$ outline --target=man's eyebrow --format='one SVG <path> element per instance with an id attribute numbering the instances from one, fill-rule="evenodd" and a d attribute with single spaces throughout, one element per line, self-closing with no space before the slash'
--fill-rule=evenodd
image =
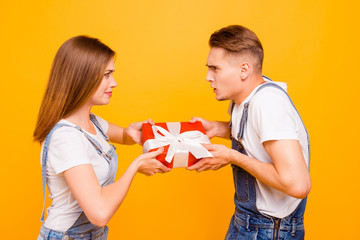
<path id="1" fill-rule="evenodd" d="M 214 67 L 218 67 L 216 68 L 220 67 L 216 65 L 207 64 L 204 66 L 210 67 L 208 68 Z"/>

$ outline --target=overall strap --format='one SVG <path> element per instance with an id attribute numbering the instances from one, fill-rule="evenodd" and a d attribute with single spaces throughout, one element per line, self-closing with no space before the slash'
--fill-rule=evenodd
<path id="1" fill-rule="evenodd" d="M 235 103 L 233 100 L 232 102 L 230 114 L 231 117 L 230 118 L 229 128 L 231 129 L 232 125 L 232 114 L 235 104 Z M 266 76 L 264 75 L 261 76 L 266 79 L 268 81 L 273 82 L 273 80 L 272 80 Z M 243 133 L 241 134 L 241 138 L 239 138 L 239 133 L 238 136 L 238 140 L 240 140 L 241 141 Z M 244 110 L 248 108 L 248 103 L 245 107 L 244 105 Z M 246 118 L 247 116 L 247 109 L 246 111 Z M 244 116 L 243 114 L 242 116 Z M 243 112 L 244 114 L 244 111 Z"/>
<path id="2" fill-rule="evenodd" d="M 100 125 L 100 124 L 96 118 L 94 114 L 91 113 L 90 115 L 90 119 L 92 122 L 100 132 L 102 134 L 106 141 L 109 141 L 109 137 L 107 136 L 105 132 Z"/>
<path id="3" fill-rule="evenodd" d="M 246 102 L 244 105 L 244 107 L 242 117 L 240 122 L 240 126 L 239 131 L 237 137 L 237 139 L 241 142 L 243 138 L 244 131 L 246 122 L 247 122 L 248 112 L 249 102 Z"/>
<path id="4" fill-rule="evenodd" d="M 282 88 L 275 84 L 270 82 L 271 83 L 265 83 L 260 86 L 255 92 L 253 95 L 244 105 L 242 117 L 240 122 L 240 126 L 239 131 L 237 137 L 238 140 L 241 141 L 242 141 L 244 133 L 245 125 L 247 121 L 248 115 L 248 109 L 250 100 L 262 89 L 265 87 L 270 86 L 274 86 L 278 87 L 282 89 Z"/>
<path id="5" fill-rule="evenodd" d="M 246 155 L 247 155 L 246 151 L 243 146 L 242 143 L 244 136 L 245 127 L 247 122 L 249 105 L 250 106 L 250 102 L 257 93 L 263 89 L 267 87 L 274 87 L 280 90 L 285 93 L 291 103 L 302 121 L 300 116 L 290 97 L 284 89 L 278 85 L 274 83 L 267 77 L 263 76 L 265 78 L 270 81 L 259 86 L 255 92 L 247 102 L 245 102 L 241 120 L 240 121 L 240 128 L 237 136 L 238 140 L 230 136 L 232 139 L 232 144 L 233 148 Z M 255 194 L 255 189 L 250 190 L 250 187 L 253 187 L 255 183 L 255 178 L 251 175 L 246 172 L 236 165 L 233 166 L 233 171 L 235 186 L 242 189 L 249 188 L 249 192 L 247 193 L 254 192 Z M 256 195 L 248 194 L 249 200 L 247 201 L 241 201 L 240 197 L 238 196 L 236 191 L 235 196 L 235 203 L 236 207 L 244 211 L 259 213 L 259 212 L 256 206 Z M 307 197 L 300 202 L 298 206 L 288 217 L 302 217 L 304 213 Z M 304 125 L 304 127 L 307 135 L 307 139 L 309 158 L 310 160 L 310 152 L 309 135 Z M 241 181 L 241 177 L 248 179 L 249 182 L 245 184 Z M 233 102 L 231 114 L 232 115 L 234 104 Z M 251 204 L 252 201 L 255 204 Z"/>
<path id="6" fill-rule="evenodd" d="M 107 142 L 109 143 L 110 147 L 116 150 L 116 147 L 111 143 L 109 138 L 105 132 L 96 118 L 94 114 L 90 113 L 90 119 L 95 126 L 99 131 Z M 97 143 L 94 139 L 89 136 L 88 134 L 84 133 L 85 135 L 94 146 L 97 150 L 100 155 L 104 157 L 108 160 L 112 159 L 111 158 L 111 157 L 108 153 L 104 153 L 102 150 L 101 146 L 98 143 L 96 147 L 93 142 Z"/>
<path id="7" fill-rule="evenodd" d="M 290 97 L 284 89 L 278 85 L 272 82 L 269 82 L 262 84 L 255 92 L 249 101 L 244 104 L 244 106 L 242 118 L 240 122 L 240 130 L 238 134 L 238 138 L 239 140 L 243 138 L 244 128 L 247 121 L 249 103 L 251 100 L 258 92 L 266 87 L 274 87 L 280 90 L 285 93 L 285 94 L 288 98 L 290 102 L 298 114 L 300 118 L 301 119 L 300 115 L 297 110 Z M 270 80 L 268 77 L 264 76 L 262 77 L 264 77 L 269 80 Z M 307 131 L 306 132 L 307 134 Z"/>
<path id="8" fill-rule="evenodd" d="M 98 154 L 103 157 L 108 161 L 110 161 L 112 157 L 108 154 L 110 153 L 105 153 L 99 143 L 85 132 L 83 129 L 78 126 L 72 126 L 67 124 L 61 123 L 57 123 L 54 127 L 49 133 L 45 139 L 44 144 L 42 155 L 42 175 L 43 197 L 43 208 L 41 218 L 41 222 L 44 222 L 45 201 L 46 183 L 46 169 L 47 159 L 50 141 L 52 135 L 55 130 L 61 127 L 65 126 L 69 127 L 73 127 L 77 129 L 84 134 L 84 135 L 94 147 Z M 93 114 L 90 114 L 90 118 L 91 120 L 103 136 L 107 142 L 109 139 L 100 126 L 100 125 Z M 109 142 L 110 146 L 114 149 L 116 148 Z"/>
<path id="9" fill-rule="evenodd" d="M 77 129 L 84 134 L 84 135 L 88 140 L 94 147 L 96 151 L 99 155 L 103 157 L 108 161 L 110 161 L 111 157 L 108 153 L 104 152 L 100 144 L 93 138 L 88 134 L 81 128 L 79 126 L 75 126 L 76 130 Z"/>
<path id="10" fill-rule="evenodd" d="M 235 102 L 233 101 L 231 102 L 232 106 L 231 104 L 230 118 L 229 126 L 228 126 L 231 130 L 232 126 L 232 114 L 235 104 Z M 231 138 L 231 133 L 230 136 Z"/>
<path id="11" fill-rule="evenodd" d="M 297 109 L 294 104 L 287 92 L 281 87 L 278 85 L 272 82 L 268 82 L 261 85 L 256 91 L 252 98 L 256 95 L 255 94 L 266 87 L 274 87 L 282 91 L 288 98 L 293 107 L 297 113 L 302 123 L 306 133 L 307 137 L 308 156 L 308 157 L 310 161 L 310 144 L 309 135 L 307 130 Z M 246 116 L 243 115 L 243 119 L 245 117 L 246 119 L 244 120 L 246 123 L 247 119 L 247 111 L 249 110 L 246 110 Z M 243 137 L 243 133 L 242 132 L 241 138 Z M 251 99 L 247 102 L 248 103 L 249 103 Z M 240 129 L 241 127 L 241 122 L 240 124 Z M 248 105 L 247 103 L 247 107 L 248 109 Z M 244 110 L 245 112 L 245 108 L 244 106 Z M 244 130 L 241 131 L 244 132 Z"/>
<path id="12" fill-rule="evenodd" d="M 42 154 L 42 178 L 43 196 L 43 208 L 41 218 L 41 222 L 44 222 L 44 217 L 45 203 L 45 199 L 46 181 L 46 166 L 47 162 L 48 150 L 50 142 L 51 137 L 54 131 L 59 128 L 65 126 L 71 127 L 72 126 L 65 124 L 61 123 L 57 123 L 51 131 L 50 131 L 45 139 Z"/>

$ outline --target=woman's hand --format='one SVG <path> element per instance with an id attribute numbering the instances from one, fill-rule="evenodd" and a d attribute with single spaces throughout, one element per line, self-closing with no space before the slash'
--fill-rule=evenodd
<path id="1" fill-rule="evenodd" d="M 81 164 L 64 171 L 65 178 L 72 192 L 91 223 L 102 227 L 106 225 L 123 201 L 130 187 L 130 185 L 137 172 L 143 173 L 148 176 L 153 175 L 158 172 L 163 173 L 172 170 L 165 166 L 159 161 L 154 158 L 164 150 L 159 148 L 157 151 L 143 154 L 136 158 L 126 171 L 117 181 L 104 187 L 100 185 L 93 168 L 91 164 Z"/>
<path id="2" fill-rule="evenodd" d="M 124 133 L 123 140 L 124 144 L 132 144 L 136 143 L 141 144 L 142 124 L 145 123 L 149 123 L 152 125 L 154 125 L 154 123 L 152 119 L 148 119 L 148 120 L 142 122 L 138 122 L 132 123 L 126 128 L 124 130 L 123 135 Z"/>
<path id="3" fill-rule="evenodd" d="M 156 156 L 160 155 L 163 151 L 164 150 L 163 148 L 159 148 L 158 150 L 140 155 L 139 157 L 134 160 L 134 162 L 138 167 L 137 172 L 141 173 L 147 176 L 150 176 L 155 174 L 156 173 L 163 173 L 168 172 L 172 169 L 166 167 L 166 166 L 156 159 Z"/>

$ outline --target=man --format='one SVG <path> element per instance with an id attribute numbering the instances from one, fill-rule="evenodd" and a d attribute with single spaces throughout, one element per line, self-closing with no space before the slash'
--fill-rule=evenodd
<path id="1" fill-rule="evenodd" d="M 205 158 L 187 169 L 199 171 L 216 170 L 228 164 L 232 165 L 235 188 L 234 200 L 236 208 L 225 239 L 304 239 L 303 217 L 306 203 L 306 199 L 311 187 L 311 182 L 308 168 L 309 164 L 309 145 L 308 134 L 296 109 L 284 89 L 286 84 L 273 82 L 268 78 L 262 75 L 263 49 L 258 37 L 250 30 L 242 26 L 234 25 L 220 29 L 212 34 L 209 41 L 210 51 L 207 60 L 208 71 L 206 79 L 211 84 L 217 100 L 231 100 L 229 111 L 231 118 L 230 122 L 209 121 L 195 116 L 191 121 L 201 120 L 209 137 L 231 138 L 232 142 L 232 150 L 222 145 L 209 144 L 204 146 L 213 154 L 214 158 Z"/>

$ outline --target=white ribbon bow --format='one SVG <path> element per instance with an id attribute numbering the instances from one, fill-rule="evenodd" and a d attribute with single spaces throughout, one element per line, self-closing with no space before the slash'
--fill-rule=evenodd
<path id="1" fill-rule="evenodd" d="M 149 139 L 144 143 L 143 148 L 143 153 L 147 152 L 152 149 L 158 148 L 163 146 L 170 145 L 165 159 L 170 164 L 176 152 L 184 152 L 184 151 L 192 153 L 197 159 L 207 157 L 214 157 L 207 149 L 203 147 L 200 143 L 210 143 L 209 139 L 206 135 L 201 132 L 197 130 L 192 131 L 188 131 L 180 134 L 180 125 L 179 121 L 174 123 L 167 123 L 169 131 L 168 131 L 161 127 L 153 125 L 152 127 L 155 139 Z"/>

